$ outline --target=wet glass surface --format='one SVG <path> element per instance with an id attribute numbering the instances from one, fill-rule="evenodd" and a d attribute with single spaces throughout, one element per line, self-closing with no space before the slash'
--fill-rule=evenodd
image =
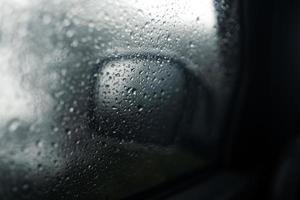
<path id="1" fill-rule="evenodd" d="M 133 194 L 174 179 L 191 171 L 206 168 L 216 155 L 207 156 L 200 150 L 202 145 L 208 148 L 215 148 L 220 136 L 220 128 L 231 96 L 238 67 L 234 62 L 225 62 L 228 57 L 232 60 L 236 55 L 233 38 L 238 33 L 238 26 L 234 19 L 224 13 L 230 8 L 230 4 L 208 0 L 199 1 L 193 0 L 142 1 L 138 0 L 115 1 L 75 0 L 66 1 L 20 0 L 0 0 L 0 193 L 1 199 L 62 199 L 66 198 L 73 199 L 103 198 L 116 199 Z M 223 33 L 225 20 L 228 31 Z"/>

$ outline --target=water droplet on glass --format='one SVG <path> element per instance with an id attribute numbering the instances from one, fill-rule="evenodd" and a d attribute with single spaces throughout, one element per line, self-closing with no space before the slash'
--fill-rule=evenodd
<path id="1" fill-rule="evenodd" d="M 21 123 L 20 121 L 16 119 L 17 120 L 12 120 L 8 125 L 8 131 L 10 132 L 14 132 L 20 127 Z"/>
<path id="2" fill-rule="evenodd" d="M 24 184 L 23 186 L 22 184 L 22 190 L 26 191 L 29 190 L 29 185 L 28 184 Z"/>

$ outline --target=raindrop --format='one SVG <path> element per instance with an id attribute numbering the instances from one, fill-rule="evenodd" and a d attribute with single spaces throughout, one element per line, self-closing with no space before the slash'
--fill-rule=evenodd
<path id="1" fill-rule="evenodd" d="M 26 191 L 29 190 L 29 185 L 28 184 L 24 184 L 23 186 L 22 184 L 22 190 Z"/>
<path id="2" fill-rule="evenodd" d="M 42 19 L 44 24 L 46 24 L 46 25 L 51 23 L 52 19 L 50 15 L 44 15 Z"/>
<path id="3" fill-rule="evenodd" d="M 138 9 L 137 11 L 139 15 L 144 15 L 144 13 L 142 9 Z"/>
<path id="4" fill-rule="evenodd" d="M 66 129 L 66 132 L 68 136 L 70 136 L 72 132 L 71 131 L 70 129 Z"/>
<path id="5" fill-rule="evenodd" d="M 39 171 L 43 171 L 43 167 L 42 164 L 38 164 L 38 166 L 37 167 Z"/>
<path id="6" fill-rule="evenodd" d="M 53 148 L 57 148 L 58 147 L 58 143 L 54 142 L 52 142 L 51 145 Z"/>
<path id="7" fill-rule="evenodd" d="M 189 42 L 189 46 L 190 48 L 194 48 L 196 46 L 191 42 Z"/>
<path id="8" fill-rule="evenodd" d="M 75 41 L 72 41 L 71 46 L 72 47 L 78 47 L 79 42 L 77 40 L 73 40 Z"/>
<path id="9" fill-rule="evenodd" d="M 168 43 L 169 42 L 172 40 L 170 35 L 171 34 L 167 35 L 166 40 L 167 38 Z"/>
<path id="10" fill-rule="evenodd" d="M 8 131 L 10 132 L 14 132 L 20 127 L 21 123 L 20 121 L 16 119 L 17 120 L 12 120 L 8 125 Z"/>
<path id="11" fill-rule="evenodd" d="M 69 110 L 70 113 L 73 113 L 74 112 L 74 108 L 72 107 L 70 107 Z"/>
<path id="12" fill-rule="evenodd" d="M 41 140 L 37 140 L 36 142 L 36 146 L 39 148 L 41 148 L 43 146 L 43 142 Z"/>
<path id="13" fill-rule="evenodd" d="M 143 111 L 143 107 L 140 105 L 137 106 L 139 112 L 142 112 Z"/>
<path id="14" fill-rule="evenodd" d="M 130 95 L 131 94 L 136 95 L 136 89 L 132 87 L 129 87 L 127 91 Z"/>
<path id="15" fill-rule="evenodd" d="M 69 30 L 66 32 L 66 36 L 69 38 L 73 37 L 75 33 L 73 30 Z"/>
<path id="16" fill-rule="evenodd" d="M 11 189 L 13 190 L 11 191 L 15 193 L 18 192 L 18 187 L 14 187 Z"/>

